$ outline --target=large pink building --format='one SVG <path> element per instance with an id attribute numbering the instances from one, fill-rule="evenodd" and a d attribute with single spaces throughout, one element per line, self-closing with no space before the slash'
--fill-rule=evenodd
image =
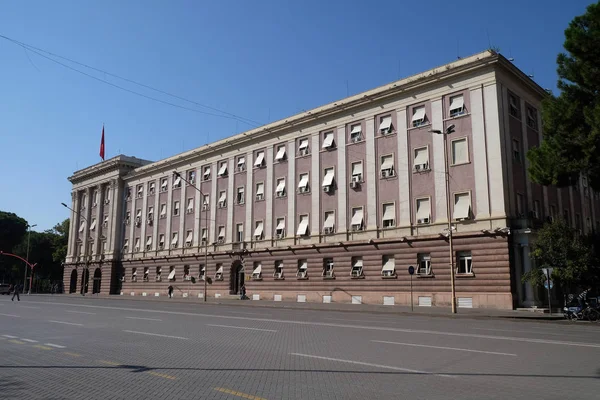
<path id="1" fill-rule="evenodd" d="M 237 294 L 243 283 L 254 300 L 404 304 L 410 303 L 408 266 L 417 268 L 413 283 L 415 302 L 422 306 L 451 304 L 450 257 L 447 226 L 451 219 L 457 306 L 509 309 L 539 303 L 538 292 L 520 282 L 522 274 L 532 268 L 529 247 L 537 227 L 546 220 L 560 216 L 584 232 L 600 228 L 600 202 L 583 177 L 576 187 L 561 189 L 541 187 L 528 179 L 526 151 L 541 142 L 543 135 L 539 110 L 545 91 L 501 55 L 487 51 L 154 163 L 122 155 L 76 172 L 69 179 L 73 184 L 70 240 L 64 273 L 65 289 L 73 293 L 84 291 L 131 296 L 164 296 L 170 284 L 178 297 L 203 297 L 205 277 L 211 277 L 207 295 L 212 298 Z M 447 136 L 449 197 L 446 193 L 444 136 L 430 130 L 444 130 L 454 124 L 454 132 Z"/>

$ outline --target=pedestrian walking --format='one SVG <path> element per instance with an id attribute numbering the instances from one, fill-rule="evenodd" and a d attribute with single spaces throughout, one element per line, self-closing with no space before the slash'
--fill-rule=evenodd
<path id="1" fill-rule="evenodd" d="M 19 293 L 21 289 L 21 285 L 17 284 L 18 285 L 14 285 L 14 291 L 13 296 L 11 300 L 13 302 L 16 295 L 18 301 L 20 301 L 20 298 Z"/>
<path id="2" fill-rule="evenodd" d="M 171 284 L 168 288 L 168 294 L 169 298 L 172 298 L 173 296 L 173 291 L 174 289 L 172 285 Z"/>
<path id="3" fill-rule="evenodd" d="M 246 294 L 246 290 L 245 285 L 242 285 L 241 289 L 240 290 L 241 295 L 240 299 L 243 300 L 247 299 Z"/>

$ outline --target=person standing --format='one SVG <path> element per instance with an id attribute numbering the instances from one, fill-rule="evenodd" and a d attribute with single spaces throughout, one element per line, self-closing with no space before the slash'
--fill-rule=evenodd
<path id="1" fill-rule="evenodd" d="M 241 294 L 241 298 L 239 299 L 244 300 L 247 298 L 246 295 L 246 289 L 245 285 L 242 285 L 240 292 Z"/>
<path id="2" fill-rule="evenodd" d="M 173 296 L 173 287 L 171 284 L 168 288 L 168 294 L 169 298 L 172 298 Z"/>
<path id="3" fill-rule="evenodd" d="M 19 293 L 21 289 L 21 285 L 20 284 L 16 284 L 14 287 L 14 291 L 13 296 L 11 300 L 13 302 L 16 295 L 18 301 L 20 301 L 20 298 Z"/>

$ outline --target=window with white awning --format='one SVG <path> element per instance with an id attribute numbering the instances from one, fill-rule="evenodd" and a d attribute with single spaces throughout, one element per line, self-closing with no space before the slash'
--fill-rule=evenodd
<path id="1" fill-rule="evenodd" d="M 411 120 L 414 127 L 417 127 L 424 124 L 426 120 L 425 106 L 420 106 L 422 107 L 417 107 L 413 108 L 413 113 L 412 120 Z"/>
<path id="2" fill-rule="evenodd" d="M 256 197 L 261 200 L 264 195 L 264 183 L 260 182 L 261 183 L 257 183 L 256 188 Z"/>
<path id="3" fill-rule="evenodd" d="M 205 180 L 208 180 L 210 178 L 211 170 L 210 166 L 208 166 L 204 168 L 203 176 Z"/>
<path id="4" fill-rule="evenodd" d="M 137 191 L 138 195 L 141 197 L 143 194 L 143 185 L 139 185 Z"/>
<path id="5" fill-rule="evenodd" d="M 299 189 L 307 188 L 308 187 L 309 179 L 309 175 L 307 174 L 301 174 L 298 186 Z"/>
<path id="6" fill-rule="evenodd" d="M 162 191 L 166 191 L 168 187 L 168 182 L 166 178 L 165 178 L 161 180 L 161 189 Z"/>
<path id="7" fill-rule="evenodd" d="M 141 209 L 137 209 L 136 214 L 136 218 L 141 218 L 142 214 L 142 210 Z"/>
<path id="8" fill-rule="evenodd" d="M 297 276 L 303 278 L 305 278 L 307 274 L 308 264 L 307 260 L 306 259 L 302 259 L 298 261 L 298 265 Z"/>
<path id="9" fill-rule="evenodd" d="M 238 158 L 237 167 L 238 165 L 238 170 L 241 171 L 245 170 L 245 164 L 246 162 L 245 157 L 241 156 Z"/>
<path id="10" fill-rule="evenodd" d="M 299 236 L 303 236 L 308 234 L 308 221 L 309 223 L 308 215 L 301 215 L 300 217 L 300 221 L 298 226 L 297 235 Z"/>
<path id="11" fill-rule="evenodd" d="M 193 232 L 192 230 L 188 230 L 186 236 L 186 243 L 188 244 L 192 242 L 193 238 Z"/>
<path id="12" fill-rule="evenodd" d="M 335 172 L 334 173 L 334 168 L 329 168 L 325 170 L 325 177 L 324 175 L 322 186 L 325 187 L 331 186 L 333 183 Z"/>
<path id="13" fill-rule="evenodd" d="M 149 192 L 150 194 L 154 194 L 155 190 L 155 182 L 150 182 L 149 185 Z"/>
<path id="14" fill-rule="evenodd" d="M 171 268 L 170 272 L 168 276 L 168 280 L 171 281 L 173 281 L 175 279 L 176 271 L 175 267 L 169 267 Z"/>
<path id="15" fill-rule="evenodd" d="M 181 177 L 177 176 L 173 184 L 174 187 L 180 187 L 181 185 Z"/>
<path id="16" fill-rule="evenodd" d="M 94 218 L 93 217 L 92 222 L 90 226 L 90 230 L 92 231 L 95 230 L 96 224 L 96 219 Z"/>
<path id="17" fill-rule="evenodd" d="M 355 277 L 361 276 L 363 271 L 363 258 L 359 256 L 357 257 L 353 257 L 352 260 L 352 264 L 351 275 Z"/>
<path id="18" fill-rule="evenodd" d="M 417 223 L 428 223 L 431 215 L 430 200 L 429 198 L 422 198 L 416 200 L 417 206 Z"/>
<path id="19" fill-rule="evenodd" d="M 147 237 L 146 246 L 151 246 L 152 244 L 152 236 L 149 236 Z"/>
<path id="20" fill-rule="evenodd" d="M 395 274 L 395 260 L 394 256 L 386 255 L 384 255 L 382 259 L 382 275 L 386 276 L 390 276 Z"/>
<path id="21" fill-rule="evenodd" d="M 285 145 L 280 145 L 282 146 L 279 146 L 275 157 L 275 161 L 280 161 L 285 159 L 286 152 L 286 148 Z"/>
<path id="22" fill-rule="evenodd" d="M 85 227 L 85 222 L 83 221 L 80 222 L 79 232 L 82 233 L 84 231 Z"/>
<path id="23" fill-rule="evenodd" d="M 333 211 L 329 211 L 325 213 L 324 229 L 333 229 L 335 225 L 335 214 Z"/>
<path id="24" fill-rule="evenodd" d="M 264 226 L 262 221 L 260 221 L 256 223 L 256 227 L 254 232 L 254 236 L 257 240 L 258 239 L 262 238 L 263 232 L 263 226 Z"/>
<path id="25" fill-rule="evenodd" d="M 424 169 L 429 163 L 429 154 L 427 146 L 422 148 L 418 148 L 414 150 L 415 154 L 414 163 L 415 167 L 419 166 L 419 168 Z"/>
<path id="26" fill-rule="evenodd" d="M 277 183 L 276 192 L 278 196 L 282 196 L 285 192 L 285 179 L 283 178 L 281 178 L 277 180 Z"/>
<path id="27" fill-rule="evenodd" d="M 166 204 L 161 204 L 160 212 L 160 216 L 165 216 L 167 211 L 167 209 Z"/>
<path id="28" fill-rule="evenodd" d="M 353 228 L 362 228 L 363 222 L 363 209 L 361 208 L 353 208 L 352 211 L 352 217 L 351 224 Z"/>
<path id="29" fill-rule="evenodd" d="M 383 156 L 381 159 L 381 172 L 386 171 L 391 175 L 393 174 L 394 164 L 393 158 L 392 154 L 387 156 Z"/>
<path id="30" fill-rule="evenodd" d="M 352 140 L 358 140 L 361 138 L 362 132 L 362 126 L 359 122 L 359 124 L 352 125 L 350 129 L 350 135 Z"/>
<path id="31" fill-rule="evenodd" d="M 203 204 L 204 206 L 208 206 L 210 202 L 210 196 L 211 195 L 207 194 L 203 196 Z"/>
<path id="32" fill-rule="evenodd" d="M 264 161 L 264 152 L 261 151 L 256 154 L 256 157 L 254 165 L 256 167 L 260 167 L 263 165 Z"/>
<path id="33" fill-rule="evenodd" d="M 261 276 L 262 270 L 262 266 L 260 262 L 255 262 L 252 274 L 252 278 L 255 279 L 259 279 Z"/>
<path id="34" fill-rule="evenodd" d="M 324 134 L 324 137 L 322 147 L 324 149 L 328 149 L 333 147 L 334 145 L 334 133 L 332 132 L 328 132 Z"/>
<path id="35" fill-rule="evenodd" d="M 189 198 L 188 200 L 187 198 L 187 212 L 190 213 L 193 211 L 194 201 L 194 199 L 193 198 Z"/>
<path id="36" fill-rule="evenodd" d="M 362 162 L 354 162 L 356 163 L 352 163 L 352 177 L 356 179 L 354 180 L 360 181 L 362 180 L 363 172 L 363 167 Z"/>
<path id="37" fill-rule="evenodd" d="M 171 243 L 174 247 L 175 246 L 178 244 L 178 233 L 176 232 L 174 232 L 172 236 L 172 240 Z"/>
<path id="38" fill-rule="evenodd" d="M 165 237 L 164 234 L 159 234 L 159 245 L 162 246 L 163 246 L 165 241 Z"/>
<path id="39" fill-rule="evenodd" d="M 388 115 L 380 118 L 380 122 L 379 131 L 382 133 L 388 133 L 392 131 L 392 117 Z"/>
<path id="40" fill-rule="evenodd" d="M 299 147 L 298 145 L 299 150 L 309 149 L 308 148 L 308 139 L 300 139 L 299 142 Z"/>
<path id="41" fill-rule="evenodd" d="M 466 193 L 459 193 L 455 194 L 454 198 L 455 198 L 454 206 L 453 219 L 457 220 L 466 219 L 470 218 L 471 212 L 471 200 L 470 195 L 467 191 Z"/>
<path id="42" fill-rule="evenodd" d="M 462 95 L 458 95 L 460 96 L 455 96 L 450 98 L 450 106 L 449 108 L 450 116 L 456 116 L 460 115 L 464 113 L 464 99 Z"/>
<path id="43" fill-rule="evenodd" d="M 227 162 L 222 162 L 219 169 L 218 174 L 220 176 L 228 175 L 227 174 Z"/>
<path id="44" fill-rule="evenodd" d="M 223 190 L 220 194 L 219 200 L 219 204 L 222 208 L 223 207 L 226 205 L 226 192 L 224 191 Z"/>
<path id="45" fill-rule="evenodd" d="M 220 226 L 219 229 L 218 234 L 218 238 L 220 239 L 224 239 L 225 237 L 225 228 L 224 226 Z"/>
<path id="46" fill-rule="evenodd" d="M 391 227 L 395 225 L 395 207 L 394 203 L 385 203 L 387 204 L 383 204 L 383 215 L 382 219 L 384 228 L 389 227 Z"/>
<path id="47" fill-rule="evenodd" d="M 215 279 L 219 280 L 222 279 L 223 275 L 223 268 L 222 264 L 217 264 L 217 269 L 215 275 Z"/>
<path id="48" fill-rule="evenodd" d="M 141 240 L 138 236 L 138 238 L 135 238 L 135 244 L 134 248 L 135 246 L 135 251 L 139 251 L 141 242 Z"/>
<path id="49" fill-rule="evenodd" d="M 278 234 L 283 234 L 285 230 L 285 219 L 283 218 L 279 218 L 277 219 L 276 232 Z"/>

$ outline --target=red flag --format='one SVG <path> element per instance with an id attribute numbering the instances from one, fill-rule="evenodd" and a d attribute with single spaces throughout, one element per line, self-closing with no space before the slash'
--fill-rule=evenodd
<path id="1" fill-rule="evenodd" d="M 104 161 L 105 157 L 105 146 L 104 131 L 104 127 L 103 125 L 102 131 L 102 135 L 101 139 L 100 150 L 99 154 L 103 161 Z"/>

